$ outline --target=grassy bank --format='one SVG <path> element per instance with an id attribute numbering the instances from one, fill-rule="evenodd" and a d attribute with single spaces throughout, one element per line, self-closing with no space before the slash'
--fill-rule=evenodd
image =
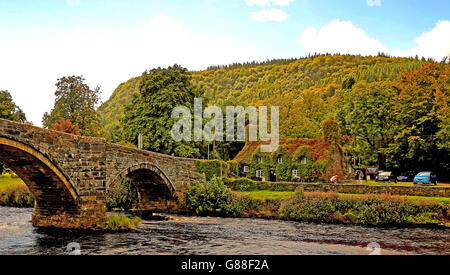
<path id="1" fill-rule="evenodd" d="M 299 186 L 303 184 L 299 182 L 269 182 L 255 181 L 250 179 L 244 178 L 222 178 L 224 184 L 233 190 L 240 191 L 255 191 L 259 190 L 282 191 L 294 191 Z M 341 183 L 338 185 L 350 185 L 373 186 L 390 186 L 413 187 L 418 187 L 412 183 L 398 182 L 399 183 L 387 182 L 365 181 L 361 182 L 355 181 L 350 181 L 352 182 Z M 447 185 L 440 184 L 438 187 L 447 186 Z M 313 183 L 306 183 L 309 184 L 315 184 Z M 428 187 L 434 187 L 433 185 Z"/>
<path id="2" fill-rule="evenodd" d="M 237 194 L 246 195 L 253 199 L 266 200 L 270 200 L 285 199 L 295 194 L 295 192 L 285 191 L 268 191 L 261 190 L 259 191 L 232 191 Z M 450 198 L 446 197 L 432 197 L 412 196 L 408 196 L 406 197 L 410 199 L 415 200 L 419 200 L 439 202 L 450 204 Z M 363 197 L 368 195 L 356 194 L 349 194 L 333 193 L 344 198 L 346 196 Z M 305 192 L 307 194 L 315 193 L 313 192 Z M 407 196 L 393 196 L 394 197 L 405 197 Z"/>
<path id="3" fill-rule="evenodd" d="M 353 181 L 348 184 L 362 185 L 375 186 L 413 186 L 415 185 L 411 183 L 399 182 L 396 183 L 392 182 L 386 182 L 368 181 L 363 181 L 362 183 L 357 181 Z"/>
<path id="4" fill-rule="evenodd" d="M 14 175 L 8 174 L 4 174 L 0 176 L 0 206 L 19 207 L 34 207 L 34 200 L 30 192 L 25 184 L 21 179 Z"/>
<path id="5" fill-rule="evenodd" d="M 356 224 L 378 226 L 406 226 L 410 227 L 426 225 L 450 227 L 449 219 L 450 215 L 449 198 L 414 197 L 383 195 L 358 195 L 317 192 L 305 193 L 302 189 L 298 189 L 294 192 L 290 191 L 277 191 L 263 190 L 234 192 L 227 188 L 223 181 L 219 179 L 215 179 L 210 182 L 195 184 L 188 189 L 186 195 L 186 205 L 195 213 L 199 215 L 205 215 L 231 217 L 244 217 L 277 218 L 289 220 L 312 222 Z"/>
<path id="6" fill-rule="evenodd" d="M 20 178 L 15 175 L 9 174 L 10 173 L 6 173 L 2 175 L 0 175 L 0 192 L 1 192 L 12 187 L 16 187 L 18 186 L 25 185 L 25 184 Z"/>

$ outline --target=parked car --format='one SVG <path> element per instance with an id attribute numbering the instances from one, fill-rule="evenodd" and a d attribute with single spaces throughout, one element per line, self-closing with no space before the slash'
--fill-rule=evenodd
<path id="1" fill-rule="evenodd" d="M 376 176 L 376 181 L 379 182 L 397 182 L 395 175 L 394 176 L 393 172 L 385 171 L 380 171 L 377 177 Z"/>
<path id="2" fill-rule="evenodd" d="M 417 174 L 417 172 L 413 171 L 407 171 L 409 172 L 402 173 L 397 177 L 397 181 L 402 182 L 413 182 L 415 177 Z"/>
<path id="3" fill-rule="evenodd" d="M 437 185 L 437 177 L 435 173 L 428 171 L 424 171 L 426 172 L 421 172 L 416 175 L 414 179 L 414 184 L 432 184 Z"/>
<path id="4" fill-rule="evenodd" d="M 377 175 L 378 177 L 379 172 L 379 168 L 377 167 L 367 167 L 366 170 L 366 177 L 370 180 L 376 180 Z"/>

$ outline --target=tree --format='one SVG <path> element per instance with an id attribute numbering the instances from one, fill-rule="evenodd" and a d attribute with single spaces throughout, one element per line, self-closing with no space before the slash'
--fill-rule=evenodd
<path id="1" fill-rule="evenodd" d="M 79 131 L 79 129 L 77 125 L 73 125 L 70 120 L 71 119 L 65 119 L 61 117 L 60 117 L 58 122 L 53 125 L 52 128 L 53 130 L 67 133 L 77 135 L 81 135 Z"/>
<path id="2" fill-rule="evenodd" d="M 10 93 L 7 91 L 0 90 L 0 118 L 19 122 L 26 123 L 27 123 L 25 114 L 14 102 Z M 4 164 L 0 163 L 0 175 L 2 174 L 5 168 Z"/>
<path id="3" fill-rule="evenodd" d="M 96 111 L 96 107 L 100 100 L 100 88 L 96 87 L 93 91 L 87 84 L 84 83 L 85 79 L 81 76 L 61 77 L 56 84 L 57 88 L 55 94 L 56 98 L 54 106 L 50 113 L 45 113 L 43 117 L 43 126 L 50 129 L 55 123 L 57 123 L 60 117 L 71 120 L 69 121 L 78 126 L 82 135 L 91 136 L 98 136 L 100 133 L 98 118 Z"/>
<path id="4" fill-rule="evenodd" d="M 345 79 L 342 85 L 342 89 L 347 90 L 351 90 L 356 82 L 357 81 L 353 78 L 355 77 L 350 77 L 346 79 Z"/>
<path id="5" fill-rule="evenodd" d="M 352 156 L 360 158 L 365 165 L 378 165 L 385 170 L 386 166 L 386 160 L 387 154 L 386 150 L 393 138 L 395 121 L 393 118 L 392 107 L 395 94 L 392 83 L 388 81 L 368 83 L 364 81 L 360 81 L 353 86 L 351 90 L 343 90 L 338 95 L 338 118 L 344 134 L 348 135 L 354 139 Z"/>
<path id="6" fill-rule="evenodd" d="M 25 113 L 16 105 L 12 99 L 11 94 L 7 91 L 0 90 L 0 118 L 25 123 L 27 122 L 26 119 Z"/>
<path id="7" fill-rule="evenodd" d="M 194 99 L 202 96 L 201 90 L 191 84 L 191 77 L 187 69 L 175 65 L 166 69 L 157 68 L 145 73 L 142 75 L 138 94 L 133 95 L 132 103 L 125 107 L 125 116 L 123 120 L 123 134 L 126 140 L 136 145 L 139 134 L 143 135 L 143 149 L 161 153 L 185 157 L 200 157 L 202 144 L 191 142 L 175 142 L 172 137 L 171 132 L 172 127 L 177 120 L 170 117 L 173 109 L 178 106 L 185 106 L 189 108 L 192 115 L 194 107 Z"/>
<path id="8" fill-rule="evenodd" d="M 395 167 L 403 169 L 428 169 L 433 170 L 439 174 L 441 178 L 448 175 L 450 169 L 449 164 L 450 147 L 448 142 L 449 138 L 449 120 L 448 99 L 450 95 L 450 70 L 448 64 L 429 63 L 412 72 L 407 72 L 402 75 L 395 87 L 398 93 L 394 101 L 393 109 L 395 113 L 395 120 L 397 124 L 395 137 L 389 148 L 389 161 Z"/>

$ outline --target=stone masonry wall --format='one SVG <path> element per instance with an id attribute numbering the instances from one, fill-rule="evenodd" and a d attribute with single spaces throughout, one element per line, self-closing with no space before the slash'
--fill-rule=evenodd
<path id="1" fill-rule="evenodd" d="M 69 213 L 63 209 L 48 209 L 61 204 L 48 202 L 44 207 L 37 206 L 33 215 L 33 224 L 37 226 L 46 227 L 75 228 L 88 228 L 105 218 L 106 214 L 105 200 L 106 180 L 106 141 L 103 139 L 77 136 L 39 128 L 32 126 L 0 119 L 0 137 L 15 141 L 29 147 L 33 148 L 47 158 L 61 173 L 69 182 L 77 194 L 78 198 L 75 203 L 78 211 Z M 27 185 L 34 184 L 27 181 Z M 33 185 L 28 187 L 32 189 Z"/>
<path id="2" fill-rule="evenodd" d="M 128 168 L 145 163 L 151 164 L 159 168 L 169 179 L 174 186 L 176 191 L 184 189 L 192 182 L 195 181 L 203 180 L 204 176 L 196 171 L 195 159 L 191 159 L 175 157 L 124 146 L 116 144 L 108 143 L 107 146 L 107 187 L 113 184 L 117 177 Z"/>

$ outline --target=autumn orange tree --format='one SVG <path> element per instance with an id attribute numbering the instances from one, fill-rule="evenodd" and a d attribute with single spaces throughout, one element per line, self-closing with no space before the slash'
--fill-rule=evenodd
<path id="1" fill-rule="evenodd" d="M 433 170 L 442 176 L 448 175 L 450 171 L 450 148 L 449 144 L 450 126 L 449 100 L 450 92 L 450 65 L 446 62 L 425 64 L 415 71 L 404 73 L 398 82 L 395 87 L 398 93 L 393 102 L 393 111 L 395 115 L 396 127 L 395 126 L 396 134 L 393 141 L 389 147 L 389 161 L 392 166 L 400 168 L 412 168 L 420 170 Z"/>
<path id="2" fill-rule="evenodd" d="M 58 120 L 58 122 L 52 125 L 52 128 L 53 130 L 67 133 L 77 135 L 81 135 L 78 126 L 71 123 L 70 119 L 65 119 L 61 117 L 59 117 Z"/>

